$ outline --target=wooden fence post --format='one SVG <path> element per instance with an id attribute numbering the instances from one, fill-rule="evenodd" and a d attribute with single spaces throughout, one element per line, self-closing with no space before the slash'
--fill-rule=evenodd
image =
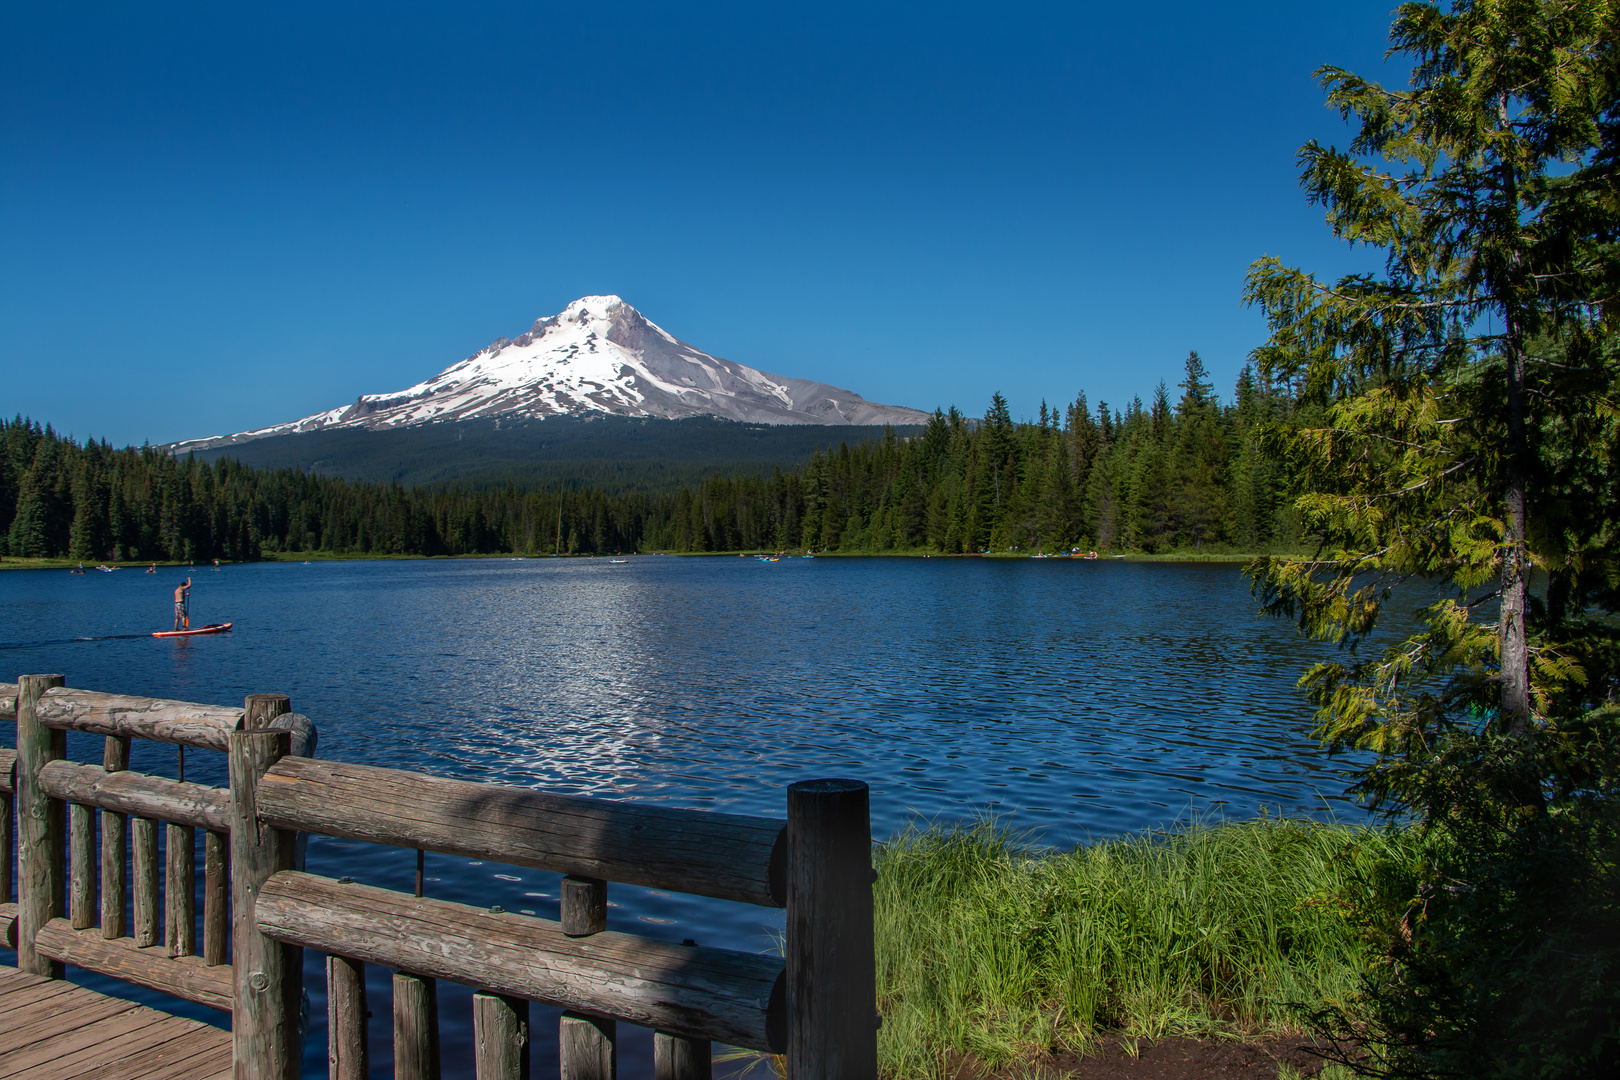
<path id="1" fill-rule="evenodd" d="M 327 987 L 329 1080 L 369 1080 L 370 1068 L 367 1018 L 368 1014 L 364 966 L 362 962 L 330 954 L 326 962 Z"/>
<path id="2" fill-rule="evenodd" d="M 152 819 L 135 816 L 131 820 L 133 917 L 133 938 L 138 948 L 156 945 L 160 939 L 159 926 L 160 885 L 158 835 L 158 822 Z"/>
<path id="3" fill-rule="evenodd" d="M 857 780 L 825 779 L 797 782 L 788 788 L 788 826 L 789 860 L 786 923 L 786 965 L 788 1012 L 787 1080 L 876 1080 L 875 960 L 868 786 Z"/>
<path id="4" fill-rule="evenodd" d="M 709 1040 L 690 1040 L 657 1031 L 654 1036 L 654 1080 L 712 1080 L 712 1048 Z"/>
<path id="5" fill-rule="evenodd" d="M 565 1012 L 560 1020 L 559 1037 L 560 1080 L 616 1080 L 616 1023 L 615 1019 L 590 1016 L 574 1012 Z"/>
<path id="6" fill-rule="evenodd" d="M 165 926 L 167 950 L 171 957 L 191 956 L 196 954 L 195 887 L 195 827 L 170 823 L 167 827 L 167 869 L 165 877 Z"/>
<path id="7" fill-rule="evenodd" d="M 223 833 L 208 831 L 205 838 L 204 932 L 203 959 L 206 966 L 220 966 L 226 963 L 230 929 L 229 904 L 229 836 Z"/>
<path id="8" fill-rule="evenodd" d="M 128 815 L 104 809 L 100 813 L 101 837 L 101 931 L 104 939 L 115 939 L 125 936 L 127 884 Z M 109 772 L 127 771 L 131 740 L 127 737 L 108 736 L 104 745 L 103 769 Z"/>
<path id="9" fill-rule="evenodd" d="M 559 1022 L 559 1052 L 561 1080 L 616 1080 L 616 1022 L 611 1019 L 594 1017 L 570 1011 L 564 1013 Z M 607 884 L 605 880 L 568 874 L 562 879 L 560 899 L 560 921 L 563 932 L 570 937 L 589 937 L 606 929 Z"/>
<path id="10" fill-rule="evenodd" d="M 565 875 L 561 883 L 560 908 L 560 924 L 565 935 L 576 937 L 593 935 L 606 929 L 607 895 L 607 881 L 575 875 Z"/>
<path id="11" fill-rule="evenodd" d="M 265 771 L 289 751 L 289 732 L 266 730 L 270 721 L 289 710 L 290 703 L 284 695 L 250 695 L 244 705 L 243 730 L 230 733 L 228 750 L 232 818 L 231 857 L 234 999 L 232 1023 L 234 1080 L 298 1080 L 300 1065 L 298 1022 L 301 1000 L 302 950 L 275 942 L 258 931 L 255 903 L 261 886 L 273 873 L 294 868 L 294 834 L 260 824 L 257 813 L 257 789 Z"/>
<path id="12" fill-rule="evenodd" d="M 690 1039 L 660 1031 L 654 1031 L 654 1080 L 712 1080 L 712 1045 L 710 1040 Z M 688 939 L 682 943 L 688 946 L 695 945 L 695 941 Z"/>
<path id="13" fill-rule="evenodd" d="M 530 1070 L 528 1047 L 529 1001 L 480 991 L 473 995 L 475 1046 L 475 1080 L 529 1080 Z"/>
<path id="14" fill-rule="evenodd" d="M 69 917 L 73 928 L 77 930 L 88 929 L 96 925 L 96 853 L 94 835 L 94 808 L 75 803 L 68 806 L 71 871 L 69 875 L 70 896 Z"/>
<path id="15" fill-rule="evenodd" d="M 14 798 L 12 792 L 0 790 L 0 903 L 10 903 L 14 876 L 13 870 L 15 855 L 13 824 Z M 8 921 L 9 933 L 0 932 L 0 946 L 15 948 L 15 918 Z M 15 762 L 11 776 L 15 777 Z"/>
<path id="16" fill-rule="evenodd" d="M 64 915 L 65 825 L 62 802 L 47 797 L 40 786 L 39 773 L 47 762 L 65 757 L 65 733 L 45 727 L 36 716 L 36 706 L 46 689 L 65 685 L 62 675 L 20 675 L 16 710 L 17 730 L 16 796 L 18 817 L 18 853 L 19 861 L 17 943 L 18 968 L 27 973 L 61 979 L 64 965 L 39 954 L 34 945 L 35 935 L 50 919 Z"/>
<path id="17" fill-rule="evenodd" d="M 394 1080 L 440 1080 L 440 1067 L 436 983 L 434 979 L 397 971 L 393 977 L 394 1019 Z"/>

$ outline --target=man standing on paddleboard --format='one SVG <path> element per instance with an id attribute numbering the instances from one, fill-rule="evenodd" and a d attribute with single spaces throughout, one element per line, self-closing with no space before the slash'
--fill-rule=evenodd
<path id="1" fill-rule="evenodd" d="M 176 589 L 174 595 L 175 606 L 174 621 L 174 631 L 189 629 L 189 613 L 188 608 L 191 580 L 189 576 Z"/>

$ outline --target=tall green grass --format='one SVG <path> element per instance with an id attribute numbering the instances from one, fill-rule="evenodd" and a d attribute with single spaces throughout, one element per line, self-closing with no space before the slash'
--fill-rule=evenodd
<path id="1" fill-rule="evenodd" d="M 1263 818 L 1104 841 L 1065 851 L 1039 851 L 989 822 L 949 829 L 911 829 L 880 848 L 876 892 L 876 938 L 880 1010 L 880 1057 L 886 1075 L 907 1080 L 939 1077 L 967 1056 L 990 1068 L 1083 1044 L 1101 1030 L 1116 1030 L 1128 1036 L 1290 1031 L 1299 1010 L 1352 995 L 1366 958 L 1352 915 L 1352 900 L 1379 865 L 1411 859 L 1416 840 L 1404 833 L 1295 820 Z"/>

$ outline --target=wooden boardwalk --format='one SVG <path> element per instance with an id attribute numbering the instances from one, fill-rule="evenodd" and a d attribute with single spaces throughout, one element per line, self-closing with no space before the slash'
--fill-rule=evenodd
<path id="1" fill-rule="evenodd" d="M 317 729 L 280 694 L 250 694 L 240 708 L 69 689 L 60 675 L 42 674 L 0 684 L 0 724 L 15 721 L 15 749 L 0 747 L 0 898 L 19 897 L 0 906 L 0 937 L 17 952 L 17 971 L 0 969 L 0 1080 L 225 1080 L 232 1072 L 269 1077 L 302 1058 L 297 949 L 326 954 L 328 1044 L 333 1080 L 368 1080 L 366 964 L 393 971 L 391 1057 L 400 1080 L 430 1080 L 440 1075 L 438 980 L 473 987 L 473 1069 L 480 1080 L 528 1080 L 530 1002 L 560 1007 L 558 1042 L 562 1076 L 597 1077 L 611 1074 L 620 1022 L 653 1031 L 655 1073 L 663 1080 L 711 1080 L 714 1043 L 785 1056 L 788 1078 L 874 1080 L 878 1072 L 869 788 L 857 779 L 806 779 L 787 787 L 785 819 L 571 795 L 316 759 Z M 415 895 L 302 871 L 299 834 L 334 837 L 564 874 L 557 920 L 422 896 L 420 868 Z M 784 957 L 662 940 L 606 928 L 610 883 L 786 909 Z M 55 964 L 97 973 L 229 1013 L 230 1033 L 35 974 Z M 133 739 L 224 754 L 228 787 L 187 782 L 177 755 L 174 778 L 130 769 Z M 68 731 L 103 738 L 99 764 L 65 757 Z"/>
<path id="2" fill-rule="evenodd" d="M 59 981 L 0 967 L 0 1080 L 224 1080 L 232 1075 L 231 1033 Z"/>

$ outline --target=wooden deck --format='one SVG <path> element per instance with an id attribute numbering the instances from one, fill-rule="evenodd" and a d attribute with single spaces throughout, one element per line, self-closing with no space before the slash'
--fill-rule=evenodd
<path id="1" fill-rule="evenodd" d="M 226 1080 L 232 1073 L 231 1036 L 228 1032 L 69 984 L 0 967 L 0 1080 Z"/>

